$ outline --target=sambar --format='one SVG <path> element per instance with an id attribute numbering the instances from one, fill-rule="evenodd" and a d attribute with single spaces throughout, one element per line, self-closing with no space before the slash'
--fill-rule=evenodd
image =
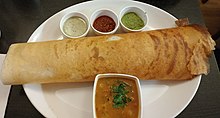
<path id="1" fill-rule="evenodd" d="M 95 99 L 95 103 L 96 117 L 99 118 L 138 118 L 139 116 L 139 111 L 140 109 L 139 104 L 140 106 L 139 102 L 138 89 L 135 80 L 121 77 L 108 77 L 104 78 L 100 78 L 97 83 L 96 88 Z"/>

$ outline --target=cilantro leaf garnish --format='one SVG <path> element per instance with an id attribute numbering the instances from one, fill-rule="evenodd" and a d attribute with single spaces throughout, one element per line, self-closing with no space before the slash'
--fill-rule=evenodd
<path id="1" fill-rule="evenodd" d="M 126 95 L 129 93 L 129 89 L 131 86 L 126 83 L 122 81 L 117 81 L 117 84 L 115 84 L 110 88 L 112 88 L 113 98 L 113 107 L 116 108 L 124 108 L 127 104 L 128 103 L 132 101 L 132 99 Z"/>

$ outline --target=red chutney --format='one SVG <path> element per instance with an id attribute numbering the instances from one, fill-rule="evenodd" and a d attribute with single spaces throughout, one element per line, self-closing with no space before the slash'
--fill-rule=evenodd
<path id="1" fill-rule="evenodd" d="M 94 21 L 93 26 L 95 29 L 101 32 L 109 32 L 114 30 L 116 25 L 116 24 L 113 19 L 108 16 L 101 16 L 99 17 Z"/>

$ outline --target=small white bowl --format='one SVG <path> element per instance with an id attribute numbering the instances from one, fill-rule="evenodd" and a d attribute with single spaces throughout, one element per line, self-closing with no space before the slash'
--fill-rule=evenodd
<path id="1" fill-rule="evenodd" d="M 148 19 L 149 21 L 147 13 L 145 11 L 138 7 L 134 6 L 128 6 L 124 8 L 123 8 L 120 13 L 119 17 L 120 23 L 122 27 L 123 31 L 128 32 L 138 32 L 143 30 L 147 27 Z M 142 19 L 144 23 L 144 27 L 140 28 L 142 29 L 134 30 L 129 28 L 124 25 L 121 20 L 122 20 L 122 18 L 126 13 L 130 13 L 128 12 L 133 12 L 135 13 Z"/>
<path id="2" fill-rule="evenodd" d="M 63 16 L 60 22 L 60 29 L 64 36 L 70 38 L 78 38 L 86 36 L 88 34 L 90 27 L 89 21 L 87 16 L 84 14 L 80 12 L 72 12 L 70 13 L 69 13 Z M 65 33 L 63 29 L 64 25 L 65 22 L 70 18 L 72 17 L 79 17 L 83 19 L 86 23 L 87 27 L 86 31 L 81 35 L 77 36 L 72 36 Z"/>
<path id="3" fill-rule="evenodd" d="M 98 74 L 95 78 L 93 89 L 93 118 L 97 118 L 96 115 L 96 109 L 95 102 L 95 98 L 97 83 L 100 78 L 116 77 L 124 78 L 129 79 L 130 79 L 134 80 L 136 83 L 137 88 L 138 92 L 139 104 L 139 113 L 138 117 L 139 116 L 138 118 L 142 118 L 143 116 L 143 108 L 142 93 L 140 83 L 138 78 L 134 76 L 125 74 L 119 74 L 109 73 L 107 74 Z"/>
<path id="4" fill-rule="evenodd" d="M 104 9 L 99 9 L 94 12 L 91 16 L 90 21 L 91 28 L 92 28 L 96 35 L 101 35 L 112 34 L 116 32 L 119 26 L 119 20 L 117 14 L 113 11 L 109 9 L 106 9 L 102 8 Z M 113 30 L 109 32 L 103 32 L 96 30 L 93 26 L 94 21 L 99 17 L 101 16 L 107 16 L 113 19 L 115 23 L 115 27 L 114 30 Z"/>

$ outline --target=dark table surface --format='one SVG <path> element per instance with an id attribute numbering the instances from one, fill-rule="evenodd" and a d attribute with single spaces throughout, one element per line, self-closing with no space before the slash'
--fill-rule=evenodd
<path id="1" fill-rule="evenodd" d="M 26 42 L 38 26 L 51 16 L 59 11 L 76 4 L 85 1 L 85 0 L 28 0 L 0 0 L 0 30 L 2 30 L 2 36 L 0 40 L 0 53 L 6 53 L 10 45 L 10 44 L 18 42 Z M 181 113 L 176 117 L 193 118 L 220 118 L 220 76 L 219 72 L 214 55 L 210 59 L 210 65 L 211 67 L 209 75 L 202 77 L 202 80 L 198 90 L 194 98 L 182 113 Z M 183 18 L 188 17 L 191 23 L 195 23 L 205 25 L 200 11 L 199 4 L 199 0 L 138 0 L 140 1 L 154 5 L 158 7 L 167 11 L 173 15 L 178 18 Z M 31 103 L 27 97 L 22 87 L 23 86 L 12 86 L 6 110 L 5 117 L 8 118 L 14 117 L 23 118 L 38 118 L 43 117 L 35 108 Z"/>

